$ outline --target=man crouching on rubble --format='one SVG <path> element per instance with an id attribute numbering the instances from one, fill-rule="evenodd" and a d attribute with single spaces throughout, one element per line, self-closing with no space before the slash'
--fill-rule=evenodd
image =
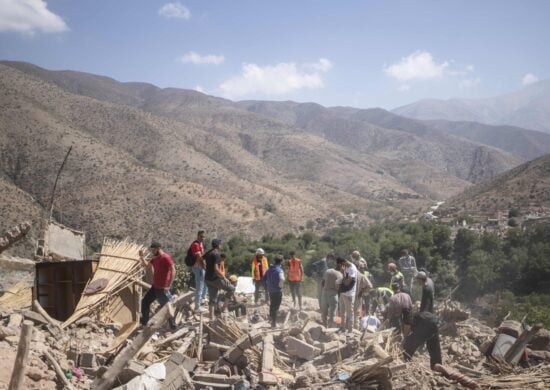
<path id="1" fill-rule="evenodd" d="M 140 321 L 141 325 L 146 326 L 149 320 L 150 306 L 156 299 L 159 303 L 161 308 L 171 299 L 170 286 L 176 275 L 176 271 L 174 262 L 168 253 L 164 252 L 161 246 L 158 242 L 151 242 L 150 249 L 153 256 L 150 261 L 146 261 L 142 250 L 139 251 L 139 257 L 142 263 L 145 268 L 153 267 L 153 281 L 152 286 L 147 292 L 143 298 L 141 304 L 141 317 Z M 170 318 L 169 323 L 172 330 L 176 327 L 174 318 Z"/>
<path id="2" fill-rule="evenodd" d="M 409 362 L 417 349 L 426 342 L 428 351 L 430 356 L 430 367 L 433 369 L 436 364 L 442 364 L 441 350 L 437 324 L 439 320 L 435 314 L 428 312 L 419 312 L 414 318 L 412 326 L 412 332 L 405 338 L 403 347 L 404 349 L 403 355 L 405 360 Z"/>

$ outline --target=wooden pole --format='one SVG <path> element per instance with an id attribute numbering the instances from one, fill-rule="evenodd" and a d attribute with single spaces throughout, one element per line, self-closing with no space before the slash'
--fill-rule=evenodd
<path id="1" fill-rule="evenodd" d="M 140 350 L 148 341 L 154 333 L 161 329 L 168 320 L 171 310 L 172 303 L 169 302 L 162 307 L 151 319 L 148 325 L 144 327 L 131 344 L 124 348 L 115 359 L 112 365 L 97 382 L 93 389 L 97 390 L 110 390 L 117 377 L 127 364 Z M 173 305 L 177 307 L 193 299 L 194 293 L 189 292 L 177 298 Z"/>
<path id="2" fill-rule="evenodd" d="M 22 326 L 17 353 L 11 378 L 8 389 L 11 390 L 18 390 L 23 389 L 24 376 L 27 365 L 27 361 L 29 352 L 29 348 L 32 337 L 33 321 L 24 321 Z"/>
<path id="3" fill-rule="evenodd" d="M 203 337 L 203 315 L 204 314 L 200 313 L 200 317 L 199 332 L 198 338 L 197 357 L 198 361 L 200 362 L 202 361 Z"/>
<path id="4" fill-rule="evenodd" d="M 66 377 L 61 368 L 55 359 L 48 351 L 44 351 L 44 355 L 56 373 L 59 380 L 63 383 L 64 387 L 63 386 L 64 389 L 75 390 L 74 386 L 72 385 Z"/>

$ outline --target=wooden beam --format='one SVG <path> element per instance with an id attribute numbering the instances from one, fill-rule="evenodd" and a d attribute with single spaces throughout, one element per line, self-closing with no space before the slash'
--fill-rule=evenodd
<path id="1" fill-rule="evenodd" d="M 203 314 L 201 311 L 200 315 L 199 332 L 198 337 L 197 356 L 198 361 L 201 362 L 202 360 L 203 339 Z"/>
<path id="2" fill-rule="evenodd" d="M 259 383 L 266 385 L 277 385 L 277 377 L 273 374 L 274 362 L 274 354 L 273 335 L 269 334 L 263 339 L 262 361 L 261 372 L 259 376 Z"/>
<path id="3" fill-rule="evenodd" d="M 8 389 L 11 390 L 19 390 L 23 389 L 23 385 L 25 373 L 26 370 L 30 344 L 32 338 L 33 322 L 31 321 L 24 321 L 22 327 L 15 361 Z"/>
<path id="4" fill-rule="evenodd" d="M 41 305 L 38 300 L 34 300 L 32 305 L 33 309 L 33 310 L 42 315 L 47 322 L 53 326 L 58 328 L 61 329 L 61 323 L 58 321 L 52 318 Z"/>
<path id="5" fill-rule="evenodd" d="M 524 331 L 516 340 L 514 343 L 506 353 L 503 359 L 508 363 L 514 365 L 518 363 L 528 343 L 529 343 L 539 330 L 543 328 L 543 324 L 538 323 L 529 330 Z"/>
<path id="6" fill-rule="evenodd" d="M 144 327 L 131 344 L 124 348 L 115 359 L 110 368 L 104 373 L 102 377 L 98 379 L 94 387 L 95 390 L 110 390 L 117 377 L 127 364 L 140 350 L 149 340 L 153 334 L 162 328 L 166 323 L 169 317 L 171 303 L 169 302 L 162 307 L 151 319 L 148 325 Z M 177 298 L 173 305 L 177 307 L 191 300 L 194 296 L 194 292 L 189 292 Z"/>

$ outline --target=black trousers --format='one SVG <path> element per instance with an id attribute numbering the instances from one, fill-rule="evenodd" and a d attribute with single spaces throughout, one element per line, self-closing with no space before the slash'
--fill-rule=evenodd
<path id="1" fill-rule="evenodd" d="M 435 364 L 442 364 L 442 360 L 440 343 L 437 325 L 435 322 L 418 318 L 420 319 L 415 319 L 416 321 L 411 334 L 406 337 L 404 343 L 404 358 L 406 361 L 410 360 L 418 348 L 425 343 L 427 344 L 427 349 L 430 356 L 430 366 L 433 368 Z"/>
<path id="2" fill-rule="evenodd" d="M 267 301 L 269 300 L 269 293 L 268 293 L 266 284 L 261 280 L 254 280 L 255 288 L 254 299 L 254 303 L 256 303 L 259 301 L 262 288 L 264 290 L 266 302 Z"/>
<path id="3" fill-rule="evenodd" d="M 145 326 L 148 323 L 150 314 L 150 306 L 156 299 L 162 308 L 171 298 L 170 293 L 165 293 L 164 289 L 160 289 L 150 288 L 142 299 L 141 306 L 141 316 L 140 323 Z M 172 327 L 175 326 L 175 322 L 173 318 L 169 318 L 169 322 Z"/>
<path id="4" fill-rule="evenodd" d="M 269 312 L 271 320 L 271 323 L 273 327 L 276 325 L 276 320 L 278 311 L 280 307 L 282 300 L 282 291 L 280 292 L 271 292 L 269 293 L 270 299 L 270 303 Z"/>

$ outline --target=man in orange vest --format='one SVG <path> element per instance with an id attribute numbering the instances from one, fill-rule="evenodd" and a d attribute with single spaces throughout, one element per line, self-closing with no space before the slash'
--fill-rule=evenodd
<path id="1" fill-rule="evenodd" d="M 263 281 L 263 277 L 267 271 L 269 266 L 268 262 L 266 257 L 264 256 L 265 252 L 262 248 L 257 248 L 255 257 L 252 260 L 251 274 L 253 278 L 255 286 L 254 302 L 257 303 L 260 297 L 260 289 L 264 288 L 264 292 L 266 297 L 266 303 L 269 303 L 269 295 L 267 291 L 267 287 Z"/>
<path id="2" fill-rule="evenodd" d="M 296 308 L 296 296 L 298 300 L 300 311 L 302 310 L 302 299 L 300 286 L 303 279 L 304 272 L 303 267 L 301 263 L 301 259 L 295 257 L 295 253 L 293 250 L 290 254 L 288 273 L 287 280 L 288 280 L 292 296 L 293 303 L 293 307 Z"/>

